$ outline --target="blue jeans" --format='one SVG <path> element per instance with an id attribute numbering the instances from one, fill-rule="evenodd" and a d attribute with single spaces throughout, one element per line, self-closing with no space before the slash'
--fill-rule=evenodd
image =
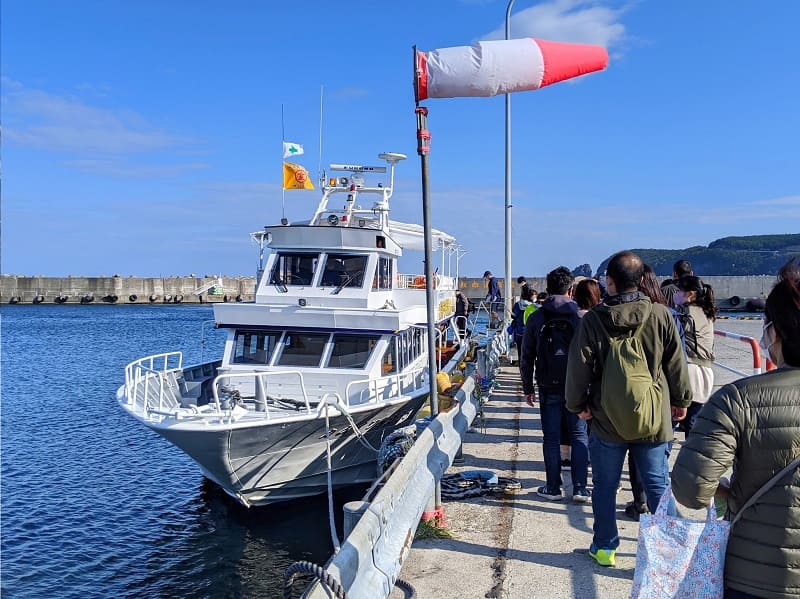
<path id="1" fill-rule="evenodd" d="M 589 434 L 589 446 L 593 471 L 592 507 L 594 518 L 594 535 L 592 545 L 594 549 L 617 549 L 619 540 L 616 518 L 616 495 L 621 476 L 625 456 L 628 451 L 635 462 L 638 475 L 646 494 L 648 507 L 651 513 L 655 512 L 661 497 L 669 484 L 668 443 L 639 443 L 613 442 L 602 439 L 595 434 Z"/>
<path id="2" fill-rule="evenodd" d="M 563 391 L 559 392 L 541 390 L 539 396 L 540 408 L 543 436 L 543 449 L 547 486 L 549 490 L 560 489 L 562 484 L 560 448 L 561 440 L 562 422 L 566 422 L 572 447 L 571 452 L 571 471 L 574 490 L 587 487 L 588 465 L 589 458 L 586 422 L 567 410 Z"/>

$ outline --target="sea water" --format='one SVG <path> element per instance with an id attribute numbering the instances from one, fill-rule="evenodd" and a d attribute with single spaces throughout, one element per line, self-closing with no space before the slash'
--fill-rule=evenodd
<path id="1" fill-rule="evenodd" d="M 116 405 L 115 392 L 124 381 L 124 366 L 137 358 L 168 351 L 182 350 L 185 365 L 220 357 L 226 332 L 213 328 L 211 306 L 120 305 L 114 306 L 27 305 L 2 307 L 2 424 L 2 567 L 0 580 L 3 598 L 46 597 L 281 597 L 283 571 L 295 560 L 308 560 L 323 564 L 332 553 L 325 496 L 284 505 L 244 509 L 206 479 L 186 455 L 128 416 Z M 361 497 L 364 488 L 338 494 L 337 519 L 341 519 L 341 502 Z M 201 345 L 201 330 L 205 330 L 206 346 Z"/>

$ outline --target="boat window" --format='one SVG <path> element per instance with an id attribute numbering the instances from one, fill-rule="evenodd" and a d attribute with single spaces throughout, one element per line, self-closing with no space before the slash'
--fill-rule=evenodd
<path id="1" fill-rule="evenodd" d="M 334 334 L 332 352 L 328 363 L 328 367 L 335 368 L 352 368 L 363 369 L 366 365 L 372 352 L 379 338 L 379 335 L 369 335 L 369 336 L 346 334 Z"/>
<path id="2" fill-rule="evenodd" d="M 233 362 L 235 364 L 259 364 L 264 365 L 269 363 L 281 335 L 280 331 L 237 331 L 235 336 Z"/>
<path id="3" fill-rule="evenodd" d="M 383 290 L 392 288 L 393 272 L 393 262 L 391 258 L 379 257 L 375 275 L 373 279 L 372 289 L 381 289 Z"/>
<path id="4" fill-rule="evenodd" d="M 396 338 L 390 338 L 389 341 L 388 346 L 382 358 L 382 369 L 381 371 L 383 375 L 388 375 L 397 371 L 397 365 L 395 344 Z"/>
<path id="5" fill-rule="evenodd" d="M 293 333 L 287 332 L 284 338 L 283 349 L 278 361 L 278 365 L 297 366 L 304 366 L 319 367 L 322 354 L 329 337 L 328 333 Z"/>
<path id="6" fill-rule="evenodd" d="M 294 253 L 280 252 L 274 264 L 270 279 L 270 284 L 277 285 L 310 285 L 312 281 L 318 261 L 318 254 L 314 253 Z"/>
<path id="7" fill-rule="evenodd" d="M 320 285 L 324 287 L 328 286 L 335 287 L 350 287 L 359 288 L 363 285 L 367 259 L 367 255 L 332 254 L 328 254 L 321 280 Z"/>

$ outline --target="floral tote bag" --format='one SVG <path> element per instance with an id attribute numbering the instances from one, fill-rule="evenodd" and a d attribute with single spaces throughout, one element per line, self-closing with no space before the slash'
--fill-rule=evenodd
<path id="1" fill-rule="evenodd" d="M 717 520 L 713 500 L 708 508 L 706 521 L 695 521 L 668 514 L 668 508 L 674 502 L 671 487 L 667 487 L 654 515 L 643 514 L 640 518 L 640 523 L 634 579 L 631 595 L 632 599 L 658 599 L 699 597 L 710 599 L 723 598 L 725 554 L 730 527 L 729 521 Z"/>

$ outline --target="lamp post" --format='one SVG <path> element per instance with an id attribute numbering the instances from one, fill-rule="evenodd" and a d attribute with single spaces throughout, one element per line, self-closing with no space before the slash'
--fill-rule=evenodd
<path id="1" fill-rule="evenodd" d="M 506 93 L 505 98 L 505 221 L 505 276 L 504 280 L 505 294 L 504 319 L 508 317 L 512 310 L 512 297 L 511 250 L 512 240 L 511 217 L 511 103 L 510 94 Z M 510 40 L 510 16 L 515 0 L 509 0 L 507 7 L 505 19 L 505 40 Z"/>

